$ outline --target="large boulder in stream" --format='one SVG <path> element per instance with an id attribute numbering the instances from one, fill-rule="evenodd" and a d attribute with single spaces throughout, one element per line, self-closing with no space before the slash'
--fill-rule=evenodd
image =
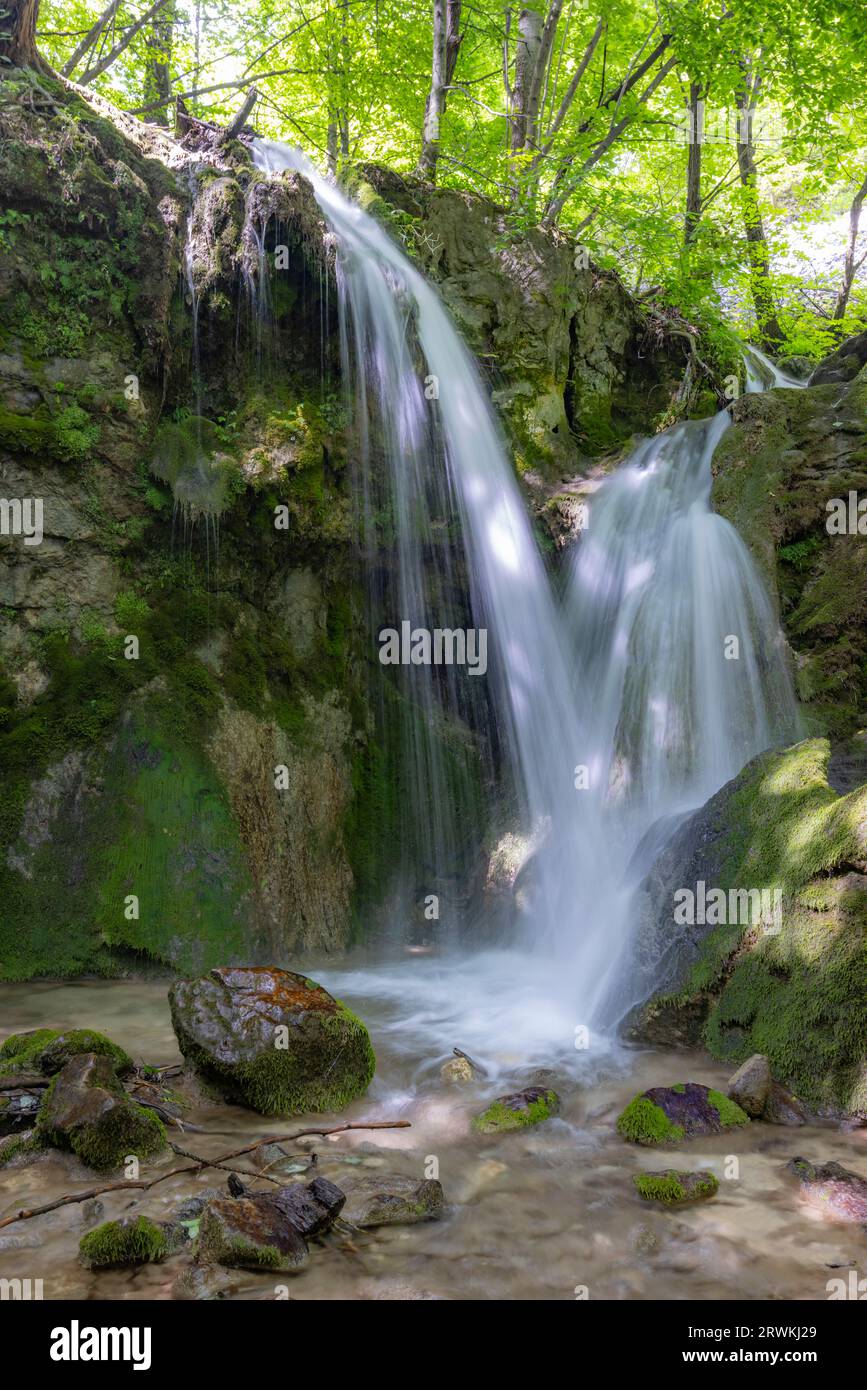
<path id="1" fill-rule="evenodd" d="M 717 1134 L 728 1128 L 738 1127 L 749 1123 L 749 1117 L 740 1107 L 721 1092 L 698 1083 L 689 1082 L 651 1088 L 634 1098 L 618 1117 L 617 1128 L 624 1139 L 643 1145 L 674 1143 L 689 1139 Z"/>
<path id="2" fill-rule="evenodd" d="M 270 1116 L 339 1110 L 366 1091 L 375 1069 L 375 1058 L 366 1027 L 348 1008 L 310 978 L 274 967 L 219 967 L 198 978 L 176 982 L 169 993 L 172 1021 L 181 1052 L 198 1075 L 227 1099 Z"/>
<path id="3" fill-rule="evenodd" d="M 444 1195 L 440 1181 L 433 1179 L 419 1179 L 396 1174 L 373 1173 L 341 1177 L 341 1185 L 346 1195 L 346 1203 L 342 1213 L 345 1220 L 360 1228 L 370 1228 L 388 1225 L 411 1224 L 439 1217 L 443 1211 Z"/>

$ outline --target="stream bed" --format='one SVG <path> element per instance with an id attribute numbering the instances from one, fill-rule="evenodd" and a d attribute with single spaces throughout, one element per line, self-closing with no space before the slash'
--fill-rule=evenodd
<path id="1" fill-rule="evenodd" d="M 317 977 L 366 1019 L 379 1064 L 369 1094 L 337 1116 L 272 1120 L 232 1106 L 200 1104 L 186 1118 L 208 1133 L 169 1131 L 170 1140 L 193 1153 L 214 1156 L 266 1134 L 290 1134 L 311 1124 L 406 1119 L 412 1128 L 297 1141 L 287 1182 L 299 1176 L 303 1160 L 317 1153 L 315 1172 L 338 1183 L 347 1169 L 441 1178 L 447 1204 L 440 1220 L 354 1233 L 333 1232 L 311 1247 L 309 1266 L 297 1275 L 234 1271 L 229 1297 L 257 1299 L 702 1299 L 826 1299 L 828 1280 L 867 1267 L 867 1236 L 861 1227 L 831 1224 L 804 1203 L 784 1164 L 795 1155 L 843 1164 L 867 1175 L 867 1129 L 844 1132 L 833 1124 L 785 1128 L 762 1123 L 669 1150 L 639 1149 L 620 1140 L 614 1124 L 623 1105 L 648 1086 L 690 1080 L 724 1088 L 730 1070 L 699 1054 L 593 1046 L 583 1053 L 542 1049 L 545 1040 L 521 1035 L 510 1054 L 500 1038 L 486 1051 L 480 1046 L 496 1012 L 496 990 L 490 990 L 474 1031 L 470 1019 L 452 1040 L 488 1069 L 488 1077 L 460 1087 L 443 1081 L 438 1070 L 451 1054 L 440 1034 L 456 1025 L 442 1005 L 456 997 L 449 968 L 425 960 L 368 971 L 319 969 Z M 176 1277 L 191 1260 L 186 1250 L 160 1265 L 88 1273 L 77 1261 L 78 1240 L 101 1221 L 134 1212 L 165 1220 L 191 1192 L 222 1186 L 225 1175 L 212 1171 L 193 1179 L 175 1177 L 147 1194 L 113 1193 L 0 1229 L 0 1278 L 42 1278 L 45 1299 L 170 1298 Z M 168 981 L 90 981 L 0 985 L 0 1036 L 42 1026 L 98 1028 L 139 1060 L 158 1065 L 179 1060 L 166 997 Z M 50 1152 L 29 1166 L 0 1169 L 0 1217 L 98 1184 L 72 1157 Z M 562 1115 L 526 1132 L 484 1137 L 472 1131 L 471 1120 L 495 1095 L 539 1080 L 559 1091 Z M 721 1182 L 714 1200 L 670 1210 L 638 1198 L 632 1174 L 671 1167 L 712 1169 Z M 179 1163 L 169 1152 L 144 1175 Z"/>

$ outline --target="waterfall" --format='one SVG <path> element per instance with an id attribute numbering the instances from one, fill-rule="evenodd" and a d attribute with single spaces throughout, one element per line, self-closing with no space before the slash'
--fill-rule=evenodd
<path id="1" fill-rule="evenodd" d="M 344 366 L 355 398 L 359 439 L 362 544 L 373 554 L 379 507 L 374 466 L 384 455 L 394 544 L 393 610 L 376 614 L 381 627 L 448 627 L 436 605 L 456 577 L 470 594 L 466 621 L 488 633 L 487 714 L 535 852 L 527 869 L 522 935 L 506 949 L 476 957 L 474 984 L 466 963 L 415 963 L 396 980 L 386 971 L 378 986 L 389 997 L 415 989 L 428 1028 L 485 1050 L 519 1037 L 524 1048 L 568 1049 L 578 1025 L 606 1030 L 621 1016 L 629 987 L 630 899 L 638 845 L 664 842 L 665 827 L 710 795 L 757 751 L 797 736 L 798 720 L 778 624 L 752 560 L 734 529 L 710 510 L 711 454 L 729 423 L 728 415 L 675 427 L 645 442 L 593 495 L 587 528 L 576 548 L 566 601 L 557 605 L 503 442 L 473 361 L 432 287 L 380 226 L 315 169 L 302 153 L 280 143 L 256 140 L 255 163 L 270 173 L 302 171 L 335 238 Z M 421 665 L 406 672 L 411 699 L 420 711 L 408 750 L 412 798 L 425 817 L 431 847 L 426 869 L 434 879 L 452 868 L 461 835 L 433 730 L 444 709 L 458 709 L 476 683 L 466 669 L 436 673 Z M 431 587 L 431 560 L 443 521 L 458 536 Z M 749 368 L 751 390 L 767 384 L 769 364 L 757 352 Z M 353 993 L 351 980 L 337 976 L 338 988 Z"/>

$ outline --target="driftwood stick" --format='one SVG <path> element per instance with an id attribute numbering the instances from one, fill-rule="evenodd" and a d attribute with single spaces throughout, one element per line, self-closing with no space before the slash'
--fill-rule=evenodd
<path id="1" fill-rule="evenodd" d="M 197 1157 L 194 1163 L 169 1170 L 149 1180 L 120 1180 L 90 1189 L 82 1193 L 65 1195 L 41 1206 L 24 1210 L 0 1220 L 0 1229 L 23 1220 L 38 1216 L 67 1205 L 80 1203 L 112 1191 L 148 1190 L 172 1177 L 219 1167 L 231 1160 L 271 1143 L 291 1143 L 306 1136 L 327 1136 L 352 1130 L 373 1130 L 403 1128 L 410 1127 L 410 1121 L 400 1120 L 392 1122 L 346 1123 L 335 1127 L 306 1129 L 290 1135 L 269 1135 L 234 1151 L 220 1155 L 213 1159 Z"/>
<path id="2" fill-rule="evenodd" d="M 20 1076 L 13 1080 L 7 1080 L 0 1083 L 0 1092 L 4 1092 L 21 1089 L 25 1090 L 39 1088 L 48 1088 L 52 1078 L 41 1076 L 37 1077 L 33 1076 Z"/>

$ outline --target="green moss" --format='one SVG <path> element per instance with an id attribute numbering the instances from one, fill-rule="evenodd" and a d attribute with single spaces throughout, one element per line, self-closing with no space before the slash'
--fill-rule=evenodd
<path id="1" fill-rule="evenodd" d="M 685 1174 L 674 1170 L 667 1170 L 660 1173 L 646 1173 L 633 1175 L 633 1182 L 643 1200 L 664 1202 L 668 1206 L 714 1196 L 718 1190 L 719 1184 L 715 1176 L 709 1173 L 694 1174 L 690 1173 Z"/>
<path id="2" fill-rule="evenodd" d="M 61 1069 L 71 1057 L 85 1053 L 92 1053 L 110 1057 L 119 1075 L 133 1071 L 134 1063 L 127 1053 L 102 1034 L 88 1029 L 71 1030 L 63 1032 L 50 1029 L 41 1029 L 28 1033 L 10 1035 L 0 1048 L 0 1075 L 35 1072 L 53 1074 Z"/>
<path id="3" fill-rule="evenodd" d="M 719 1091 L 710 1088 L 708 1093 L 707 1100 L 718 1112 L 721 1124 L 724 1128 L 741 1126 L 749 1123 L 749 1118 L 739 1105 Z"/>
<path id="4" fill-rule="evenodd" d="M 104 1223 L 85 1235 L 79 1243 L 79 1257 L 82 1264 L 89 1269 L 123 1266 L 162 1261 L 171 1252 L 164 1228 L 143 1215 L 133 1219 L 113 1220 Z"/>
<path id="5" fill-rule="evenodd" d="M 671 1123 L 662 1108 L 644 1096 L 638 1096 L 629 1103 L 618 1118 L 616 1127 L 621 1136 L 630 1142 L 646 1145 L 680 1142 L 686 1136 L 683 1127 Z"/>
<path id="6" fill-rule="evenodd" d="M 37 1136 L 20 1134 L 7 1136 L 0 1141 L 0 1168 L 4 1167 L 14 1159 L 25 1155 L 38 1153 L 41 1149 L 42 1145 Z"/>
<path id="7" fill-rule="evenodd" d="M 114 1089 L 117 1096 L 123 1096 L 123 1103 L 112 1107 L 86 1123 L 78 1124 L 68 1133 L 52 1125 L 50 1117 L 50 1101 L 62 1075 L 58 1072 L 46 1091 L 37 1121 L 36 1132 L 41 1143 L 72 1152 L 87 1166 L 99 1172 L 109 1172 L 120 1168 L 129 1155 L 145 1159 L 161 1151 L 166 1145 L 165 1128 L 156 1115 L 128 1098 L 118 1082 Z"/>
<path id="8" fill-rule="evenodd" d="M 501 1100 L 495 1101 L 481 1114 L 473 1119 L 472 1125 L 475 1130 L 485 1134 L 518 1130 L 534 1126 L 557 1114 L 559 1110 L 559 1101 L 554 1091 L 548 1091 L 543 1095 L 533 1100 L 529 1104 L 518 1109 L 513 1109 Z"/>
<path id="9" fill-rule="evenodd" d="M 342 1110 L 366 1090 L 375 1072 L 376 1060 L 367 1029 L 352 1011 L 339 1002 L 335 1014 L 317 1013 L 316 1018 L 321 1031 L 321 1044 L 311 1034 L 305 1037 L 304 1046 L 296 1053 L 289 1049 L 272 1049 L 253 1062 L 222 1068 L 193 1044 L 185 1043 L 183 1053 L 203 1075 L 213 1081 L 220 1090 L 265 1115 L 277 1116 Z"/>
<path id="10" fill-rule="evenodd" d="M 5 1076 L 40 1072 L 41 1054 L 48 1045 L 60 1036 L 60 1031 L 46 1028 L 24 1033 L 10 1035 L 0 1046 L 0 1075 Z"/>

